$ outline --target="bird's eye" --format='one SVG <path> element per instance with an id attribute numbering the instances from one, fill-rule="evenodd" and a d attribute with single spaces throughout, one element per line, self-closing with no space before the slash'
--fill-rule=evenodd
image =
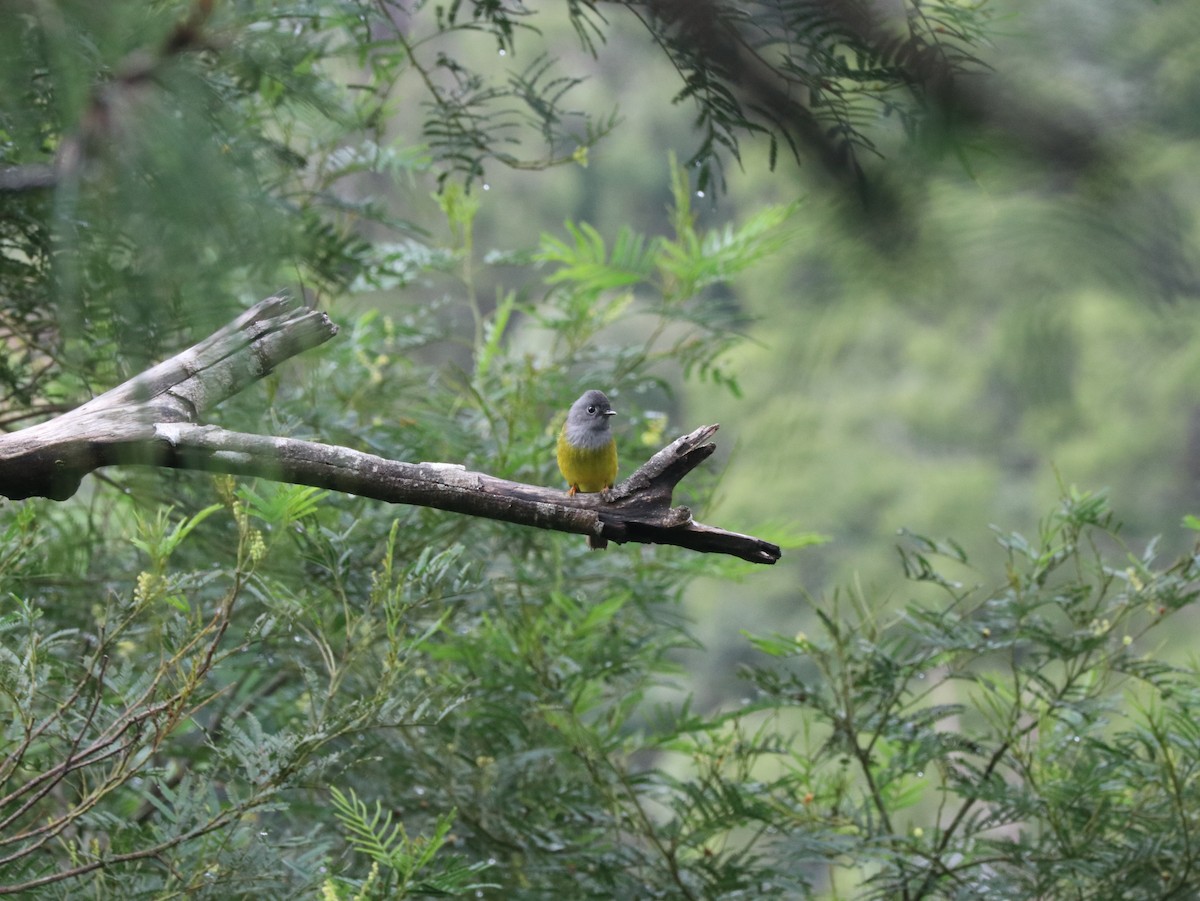
<path id="1" fill-rule="evenodd" d="M 589 405 L 587 408 L 587 413 L 590 415 L 594 415 L 598 409 L 593 405 Z"/>

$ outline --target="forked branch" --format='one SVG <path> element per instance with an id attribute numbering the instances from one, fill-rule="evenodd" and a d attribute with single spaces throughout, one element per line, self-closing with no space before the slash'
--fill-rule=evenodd
<path id="1" fill-rule="evenodd" d="M 718 426 L 706 426 L 675 440 L 612 490 L 601 495 L 568 496 L 563 491 L 504 480 L 448 463 L 407 463 L 317 442 L 236 432 L 200 423 L 201 414 L 265 375 L 282 362 L 333 337 L 338 329 L 324 314 L 304 308 L 286 296 L 269 297 L 202 342 L 66 414 L 21 431 L 0 436 L 0 494 L 14 500 L 38 496 L 64 501 L 76 492 L 84 475 L 104 466 L 149 465 L 257 477 L 351 493 L 387 502 L 417 505 L 559 531 L 598 535 L 612 541 L 669 544 L 704 552 L 729 554 L 757 563 L 774 563 L 781 555 L 778 546 L 753 537 L 696 523 L 686 507 L 671 507 L 672 490 L 685 475 L 710 456 L 716 446 L 707 442 Z"/>

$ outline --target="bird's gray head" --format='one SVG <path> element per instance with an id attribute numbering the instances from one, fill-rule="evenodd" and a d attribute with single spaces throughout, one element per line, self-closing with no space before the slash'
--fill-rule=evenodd
<path id="1" fill-rule="evenodd" d="M 569 411 L 565 426 L 567 438 L 571 445 L 577 447 L 597 448 L 608 444 L 612 437 L 609 420 L 615 414 L 606 395 L 598 390 L 589 390 L 573 403 Z"/>

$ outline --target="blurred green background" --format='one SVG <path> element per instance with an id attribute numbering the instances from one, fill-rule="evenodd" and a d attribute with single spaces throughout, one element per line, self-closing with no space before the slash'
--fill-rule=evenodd
<path id="1" fill-rule="evenodd" d="M 824 534 L 829 543 L 788 553 L 774 570 L 756 570 L 739 583 L 699 581 L 689 593 L 691 609 L 710 648 L 735 656 L 745 652 L 738 630 L 803 630 L 800 600 L 853 586 L 898 603 L 910 597 L 895 548 L 899 529 L 961 541 L 981 572 L 1001 557 L 989 526 L 1032 532 L 1066 485 L 1109 492 L 1134 548 L 1159 535 L 1164 556 L 1183 552 L 1190 541 L 1179 520 L 1196 508 L 1200 434 L 1196 207 L 1200 200 L 1200 18 L 1189 3 L 992 3 L 992 43 L 977 50 L 1003 86 L 999 91 L 1058 123 L 1083 122 L 1097 137 L 1107 162 L 1080 178 L 1041 154 L 1021 127 L 978 129 L 959 142 L 906 144 L 890 119 L 869 123 L 868 132 L 883 153 L 871 170 L 903 199 L 895 217 L 863 217 L 855 199 L 831 189 L 816 165 L 769 167 L 765 142 L 745 141 L 742 165 L 729 164 L 727 193 L 694 198 L 702 227 L 743 219 L 761 205 L 803 198 L 789 244 L 716 299 L 744 316 L 746 338 L 727 360 L 742 386 L 740 398 L 708 383 L 689 383 L 668 401 L 671 434 L 719 421 L 721 481 L 700 520 L 761 535 Z M 666 229 L 668 151 L 686 155 L 696 142 L 687 105 L 672 106 L 676 75 L 637 29 L 614 15 L 614 32 L 595 60 L 576 54 L 565 21 L 547 43 L 567 50 L 565 66 L 591 74 L 576 99 L 593 110 L 617 107 L 623 125 L 589 154 L 588 163 L 535 174 L 488 169 L 475 246 L 517 250 L 567 219 L 587 221 L 609 236 L 625 223 L 653 234 Z M 480 270 L 476 287 L 483 299 L 506 287 L 503 271 Z M 398 311 L 413 298 L 411 289 L 379 302 Z M 409 212 L 426 202 L 418 185 L 402 202 Z"/>

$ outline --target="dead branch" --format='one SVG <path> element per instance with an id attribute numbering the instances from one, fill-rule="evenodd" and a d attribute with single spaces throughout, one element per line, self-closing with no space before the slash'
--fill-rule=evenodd
<path id="1" fill-rule="evenodd" d="M 670 506 L 674 488 L 683 477 L 711 455 L 716 446 L 707 442 L 718 426 L 706 426 L 675 440 L 608 493 L 569 497 L 563 491 L 504 480 L 448 463 L 407 463 L 317 442 L 236 432 L 199 422 L 203 413 L 262 377 L 282 362 L 333 337 L 338 330 L 325 314 L 303 308 L 291 298 L 279 296 L 266 299 L 207 339 L 66 414 L 0 438 L 0 494 L 14 500 L 39 496 L 63 501 L 76 493 L 84 475 L 104 466 L 147 465 L 256 477 L 328 489 L 394 503 L 418 505 L 552 530 L 602 536 L 610 541 L 667 544 L 709 553 L 729 554 L 755 563 L 774 563 L 782 553 L 776 545 L 745 535 L 697 523 L 687 508 Z"/>

